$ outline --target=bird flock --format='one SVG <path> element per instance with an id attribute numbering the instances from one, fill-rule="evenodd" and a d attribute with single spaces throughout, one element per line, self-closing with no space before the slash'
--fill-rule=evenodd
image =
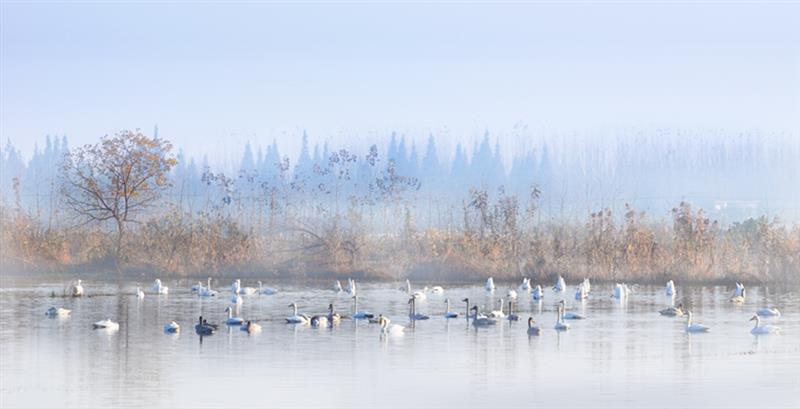
<path id="1" fill-rule="evenodd" d="M 388 316 L 359 309 L 356 283 L 355 279 L 348 279 L 345 286 L 338 280 L 333 284 L 333 291 L 338 294 L 348 294 L 352 300 L 352 314 L 347 318 L 336 312 L 333 303 L 328 304 L 326 313 L 310 315 L 298 312 L 298 305 L 293 302 L 287 306 L 293 314 L 285 318 L 285 323 L 293 325 L 308 325 L 315 328 L 334 327 L 344 319 L 365 320 L 380 327 L 380 337 L 403 336 L 406 327 L 392 323 Z M 529 295 L 533 301 L 541 301 L 544 297 L 541 285 L 532 286 L 530 278 L 523 278 L 522 282 L 516 289 L 512 288 L 505 293 L 508 299 L 507 310 L 504 297 L 497 300 L 496 307 L 484 312 L 468 298 L 460 299 L 464 305 L 464 317 L 468 324 L 478 327 L 488 327 L 496 325 L 502 320 L 519 321 L 520 317 L 514 311 L 514 302 L 522 292 Z M 230 288 L 231 293 L 230 304 L 224 310 L 227 316 L 222 323 L 228 327 L 239 327 L 241 331 L 251 334 L 261 332 L 262 326 L 238 316 L 245 296 L 278 294 L 278 289 L 265 287 L 260 280 L 257 287 L 242 286 L 241 279 L 235 279 Z M 711 331 L 710 327 L 694 321 L 693 313 L 681 303 L 674 307 L 674 301 L 677 293 L 674 281 L 670 280 L 665 284 L 664 293 L 673 306 L 657 311 L 663 317 L 686 317 L 685 332 L 690 333 L 703 333 Z M 413 289 L 410 281 L 406 280 L 405 286 L 398 289 L 408 296 L 408 318 L 410 323 L 421 320 L 428 320 L 432 317 L 417 310 L 417 303 L 427 300 L 427 294 L 442 295 L 446 292 L 442 286 L 425 287 L 418 290 Z M 556 305 L 556 315 L 553 327 L 556 331 L 568 331 L 571 327 L 567 321 L 588 319 L 583 315 L 566 309 L 565 296 L 567 285 L 563 277 L 558 276 L 552 288 L 559 299 Z M 781 311 L 775 307 L 758 308 L 749 321 L 756 321 L 750 332 L 755 335 L 778 334 L 782 328 L 762 321 L 781 317 Z M 220 297 L 220 292 L 211 288 L 213 280 L 209 277 L 205 284 L 198 282 L 189 289 L 201 298 Z M 609 296 L 624 303 L 635 293 L 626 283 L 615 283 Z M 194 328 L 196 333 L 201 336 L 213 335 L 220 326 L 209 322 L 204 317 L 200 315 Z M 589 279 L 585 279 L 575 286 L 575 301 L 587 300 L 592 290 Z M 737 282 L 729 301 L 738 305 L 745 304 L 746 290 L 742 283 Z M 93 328 L 114 331 L 119 330 L 119 323 L 107 318 L 93 323 Z M 69 284 L 67 294 L 74 297 L 81 297 L 86 294 L 82 281 L 78 280 Z M 68 318 L 72 310 L 53 306 L 44 313 L 51 318 Z M 454 320 L 462 315 L 452 308 L 450 298 L 444 298 L 445 310 L 441 318 Z M 162 283 L 160 279 L 156 279 L 150 289 L 154 295 L 169 295 L 169 288 Z M 527 318 L 527 335 L 538 336 L 542 329 L 531 316 Z M 164 333 L 175 334 L 181 331 L 179 323 L 172 321 L 164 325 Z M 489 276 L 484 286 L 487 293 L 495 293 L 496 287 L 493 278 Z M 143 300 L 146 294 L 138 283 L 134 295 L 139 300 Z"/>

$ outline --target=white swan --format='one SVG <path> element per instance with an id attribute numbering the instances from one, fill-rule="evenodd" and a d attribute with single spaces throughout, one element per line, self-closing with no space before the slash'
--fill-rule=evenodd
<path id="1" fill-rule="evenodd" d="M 241 284 L 241 280 L 237 279 L 234 284 L 233 289 L 234 287 L 234 294 L 248 295 L 252 295 L 256 294 L 256 291 L 260 293 L 262 288 L 260 286 L 258 290 L 256 288 L 252 287 L 242 287 Z"/>
<path id="2" fill-rule="evenodd" d="M 119 324 L 110 320 L 110 318 L 107 318 L 107 319 L 99 321 L 93 323 L 93 328 L 96 329 L 105 329 L 109 330 L 114 331 L 119 329 Z"/>
<path id="3" fill-rule="evenodd" d="M 241 331 L 245 331 L 249 333 L 250 334 L 261 332 L 262 327 L 258 324 L 251 321 L 247 321 L 241 325 L 240 328 Z"/>
<path id="4" fill-rule="evenodd" d="M 446 305 L 446 310 L 444 316 L 444 318 L 448 319 L 453 318 L 458 318 L 458 312 L 451 311 L 450 308 L 450 302 L 449 298 L 447 298 L 443 301 Z"/>
<path id="5" fill-rule="evenodd" d="M 293 309 L 293 315 L 286 318 L 287 324 L 310 324 L 310 317 L 304 314 L 298 314 L 297 304 L 292 303 L 288 306 Z"/>
<path id="6" fill-rule="evenodd" d="M 315 328 L 326 327 L 329 325 L 327 316 L 323 315 L 316 315 L 311 317 L 310 321 L 310 325 Z"/>
<path id="7" fill-rule="evenodd" d="M 535 300 L 540 300 L 543 298 L 544 294 L 541 286 L 537 285 L 533 290 L 532 295 L 532 299 Z"/>
<path id="8" fill-rule="evenodd" d="M 685 314 L 683 310 L 683 305 L 684 304 L 680 303 L 677 307 L 670 307 L 659 311 L 659 314 L 663 316 L 675 317 L 679 317 L 684 315 Z"/>
<path id="9" fill-rule="evenodd" d="M 374 314 L 371 313 L 367 311 L 358 311 L 357 306 L 358 298 L 357 294 L 352 297 L 353 301 L 353 312 L 354 310 L 352 317 L 354 319 L 367 319 L 374 318 Z"/>
<path id="10" fill-rule="evenodd" d="M 66 317 L 70 315 L 71 311 L 71 310 L 63 308 L 60 308 L 50 307 L 45 313 L 47 316 L 52 318 L 57 317 Z"/>
<path id="11" fill-rule="evenodd" d="M 587 278 L 586 277 L 582 283 L 584 287 L 587 294 L 591 292 L 591 284 L 589 279 Z"/>
<path id="12" fill-rule="evenodd" d="M 354 279 L 350 278 L 348 278 L 348 284 L 346 290 L 347 293 L 351 295 L 355 295 L 357 290 L 356 289 L 356 283 Z"/>
<path id="13" fill-rule="evenodd" d="M 562 276 L 559 275 L 553 288 L 554 292 L 562 292 L 566 289 L 566 285 L 565 281 Z"/>
<path id="14" fill-rule="evenodd" d="M 233 310 L 230 306 L 225 308 L 225 310 L 228 314 L 228 318 L 225 320 L 225 324 L 231 326 L 236 325 L 240 325 L 245 321 L 240 317 L 234 317 L 233 314 Z"/>
<path id="15" fill-rule="evenodd" d="M 258 286 L 257 293 L 261 295 L 273 295 L 277 293 L 278 291 L 277 289 L 270 287 L 264 287 L 262 282 L 258 280 Z"/>
<path id="16" fill-rule="evenodd" d="M 333 286 L 333 291 L 339 293 L 343 292 L 343 289 L 340 281 L 338 279 Z"/>
<path id="17" fill-rule="evenodd" d="M 675 294 L 675 286 L 673 280 L 669 280 L 666 284 L 665 290 L 666 296 L 674 296 Z"/>
<path id="18" fill-rule="evenodd" d="M 692 333 L 710 332 L 710 327 L 702 324 L 693 323 L 693 318 L 692 313 L 689 309 L 686 313 L 687 316 L 686 331 Z"/>
<path id="19" fill-rule="evenodd" d="M 145 293 L 142 290 L 140 286 L 137 286 L 136 291 L 136 295 L 138 299 L 142 299 L 145 297 Z"/>
<path id="20" fill-rule="evenodd" d="M 474 310 L 474 314 L 472 316 L 472 324 L 475 326 L 485 326 L 496 325 L 498 321 L 496 319 L 492 318 L 479 314 L 478 308 L 477 304 L 471 308 Z"/>
<path id="21" fill-rule="evenodd" d="M 406 283 L 407 294 L 417 300 L 425 300 L 426 296 L 424 290 L 422 291 L 413 291 L 412 293 L 411 284 L 410 282 L 407 278 Z"/>
<path id="22" fill-rule="evenodd" d="M 519 287 L 518 286 L 519 291 L 524 292 L 531 291 L 531 289 L 530 278 L 523 278 L 523 280 Z"/>
<path id="23" fill-rule="evenodd" d="M 412 320 L 428 320 L 430 317 L 424 314 L 418 313 L 416 311 L 416 300 L 413 296 L 409 299 L 408 303 L 410 306 L 409 314 L 409 318 Z"/>
<path id="24" fill-rule="evenodd" d="M 781 328 L 777 326 L 771 325 L 761 325 L 760 317 L 758 315 L 754 315 L 750 320 L 751 321 L 755 320 L 756 322 L 755 326 L 751 329 L 751 333 L 755 335 L 775 334 L 780 332 Z"/>
<path id="25" fill-rule="evenodd" d="M 563 304 L 559 303 L 558 305 L 557 312 L 557 321 L 553 328 L 557 330 L 558 331 L 564 331 L 569 329 L 570 325 L 564 322 L 563 318 L 563 314 L 562 307 L 563 309 Z"/>
<path id="26" fill-rule="evenodd" d="M 538 326 L 534 326 L 535 321 L 533 317 L 529 317 L 528 320 L 528 327 L 527 332 L 529 336 L 536 336 L 540 335 L 540 327 Z"/>
<path id="27" fill-rule="evenodd" d="M 82 285 L 82 280 L 78 279 L 76 283 L 72 284 L 70 288 L 70 295 L 74 297 L 79 297 L 84 295 L 84 289 Z"/>
<path id="28" fill-rule="evenodd" d="M 565 309 L 565 302 L 563 299 L 559 301 L 562 319 L 577 320 L 581 319 L 585 319 L 585 316 L 581 314 L 573 312 L 566 312 Z"/>
<path id="29" fill-rule="evenodd" d="M 780 317 L 781 313 L 777 308 L 773 307 L 769 308 L 770 307 L 767 307 L 757 310 L 757 315 L 763 317 Z"/>
<path id="30" fill-rule="evenodd" d="M 503 311 L 504 301 L 501 297 L 498 301 L 500 308 L 499 310 L 494 310 L 492 311 L 487 315 L 491 318 L 503 318 L 506 316 Z"/>
<path id="31" fill-rule="evenodd" d="M 738 304 L 744 303 L 746 295 L 746 291 L 744 286 L 742 283 L 736 282 L 736 288 L 733 294 L 730 299 L 730 302 Z"/>
<path id="32" fill-rule="evenodd" d="M 494 292 L 495 290 L 495 286 L 494 281 L 492 277 L 489 277 L 486 281 L 485 286 L 485 290 L 488 292 Z"/>
<path id="33" fill-rule="evenodd" d="M 628 286 L 624 283 L 616 283 L 611 297 L 621 300 L 625 300 L 630 294 L 632 292 Z"/>
<path id="34" fill-rule="evenodd" d="M 236 294 L 234 294 L 231 298 L 230 302 L 238 307 L 242 305 L 243 303 L 243 299 L 240 295 Z"/>
<path id="35" fill-rule="evenodd" d="M 514 289 L 509 289 L 507 292 L 507 297 L 510 299 L 517 299 L 518 295 L 517 291 L 513 290 Z"/>
<path id="36" fill-rule="evenodd" d="M 154 282 L 153 287 L 153 291 L 157 294 L 161 295 L 165 295 L 168 294 L 169 288 L 166 286 L 162 285 L 162 284 L 161 280 L 157 278 Z"/>
<path id="37" fill-rule="evenodd" d="M 172 321 L 164 326 L 164 332 L 167 333 L 179 333 L 180 331 L 180 325 L 178 324 L 174 321 Z"/>
<path id="38" fill-rule="evenodd" d="M 215 290 L 212 290 L 211 287 L 212 278 L 210 276 L 207 280 L 207 286 L 205 287 L 201 287 L 198 291 L 198 296 L 205 297 L 210 297 L 215 296 L 219 293 Z"/>
<path id="39" fill-rule="evenodd" d="M 575 295 L 575 299 L 579 301 L 588 298 L 588 292 L 585 285 L 584 281 L 577 286 Z"/>
<path id="40" fill-rule="evenodd" d="M 198 281 L 199 282 L 191 287 L 191 292 L 196 292 L 200 291 L 203 287 L 202 282 Z"/>
<path id="41" fill-rule="evenodd" d="M 390 327 L 390 320 L 382 315 L 380 315 L 378 319 L 381 328 L 380 332 L 381 336 L 404 336 L 404 327 L 393 323 Z"/>

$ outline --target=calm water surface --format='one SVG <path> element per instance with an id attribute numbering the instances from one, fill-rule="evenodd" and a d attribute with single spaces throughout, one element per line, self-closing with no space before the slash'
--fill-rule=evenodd
<path id="1" fill-rule="evenodd" d="M 165 408 L 240 407 L 544 407 L 800 407 L 800 292 L 796 289 L 748 288 L 748 299 L 742 307 L 727 302 L 731 290 L 721 287 L 679 287 L 677 300 L 692 307 L 696 321 L 713 327 L 709 334 L 686 335 L 682 319 L 662 317 L 656 312 L 668 303 L 661 287 L 635 286 L 636 293 L 625 304 L 610 298 L 611 286 L 594 285 L 589 300 L 576 303 L 570 290 L 565 296 L 568 309 L 584 313 L 589 319 L 571 322 L 573 329 L 563 333 L 554 331 L 556 294 L 547 289 L 544 302 L 532 302 L 528 293 L 520 293 L 517 307 L 523 320 L 480 329 L 468 326 L 464 319 L 443 320 L 445 296 L 462 312 L 464 296 L 488 307 L 507 293 L 503 284 L 492 297 L 479 286 L 446 286 L 444 296 L 430 295 L 417 309 L 431 315 L 430 321 L 419 321 L 401 338 L 380 339 L 378 325 L 348 320 L 329 330 L 284 324 L 283 318 L 290 315 L 289 302 L 298 302 L 301 312 L 322 314 L 330 301 L 345 315 L 351 312 L 351 299 L 326 288 L 268 283 L 281 291 L 273 296 L 245 296 L 240 315 L 263 325 L 261 334 L 249 335 L 236 326 L 200 340 L 192 326 L 200 313 L 215 323 L 223 321 L 230 297 L 229 283 L 225 280 L 219 299 L 201 299 L 189 291 L 190 282 L 168 280 L 169 296 L 149 294 L 141 301 L 134 296 L 135 283 L 85 282 L 88 298 L 51 298 L 50 292 L 63 290 L 64 281 L 3 278 L 0 290 L 0 408 L 49 407 L 161 407 Z M 408 326 L 407 296 L 394 284 L 360 284 L 359 309 L 385 313 L 396 323 Z M 783 311 L 783 316 L 770 322 L 782 326 L 784 334 L 754 337 L 748 320 L 758 307 L 775 305 Z M 109 317 L 121 324 L 117 333 L 91 329 L 93 322 Z M 73 309 L 69 319 L 48 319 L 43 313 L 51 306 Z M 544 328 L 540 337 L 528 337 L 524 320 L 530 315 Z M 173 319 L 184 327 L 180 335 L 163 334 L 163 326 Z"/>

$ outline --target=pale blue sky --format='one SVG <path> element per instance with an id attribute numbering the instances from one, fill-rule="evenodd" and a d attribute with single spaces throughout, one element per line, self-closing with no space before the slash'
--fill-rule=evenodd
<path id="1" fill-rule="evenodd" d="M 486 129 L 502 135 L 521 122 L 533 128 L 563 132 L 642 127 L 786 131 L 791 138 L 800 134 L 800 3 L 726 2 L 682 3 L 636 2 L 548 2 L 401 4 L 365 4 L 358 2 L 327 4 L 174 2 L 165 6 L 148 2 L 100 3 L 3 3 L 1 7 L 0 133 L 27 152 L 46 134 L 67 134 L 75 146 L 123 128 L 141 128 L 149 132 L 157 122 L 163 135 L 193 154 L 225 155 L 226 149 L 239 152 L 244 140 L 281 140 L 296 147 L 295 136 L 304 128 L 315 138 L 360 143 L 397 129 L 421 140 L 431 131 L 446 139 L 471 141 Z"/>

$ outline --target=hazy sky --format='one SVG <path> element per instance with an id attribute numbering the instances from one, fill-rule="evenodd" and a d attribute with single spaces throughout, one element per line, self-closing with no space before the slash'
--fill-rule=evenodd
<path id="1" fill-rule="evenodd" d="M 605 2 L 542 2 L 402 4 L 241 2 L 235 5 L 209 2 L 154 4 L 150 2 L 10 3 L 3 0 L 1 8 L 0 132 L 27 153 L 46 134 L 68 134 L 73 145 L 89 142 L 120 129 L 140 127 L 149 133 L 157 122 L 163 135 L 193 154 L 207 152 L 218 156 L 247 140 L 279 140 L 296 147 L 296 136 L 306 128 L 313 138 L 359 143 L 396 129 L 422 139 L 430 132 L 471 141 L 486 129 L 503 134 L 521 122 L 533 128 L 563 131 L 644 127 L 784 130 L 791 137 L 800 136 L 800 3 L 794 2 Z"/>

